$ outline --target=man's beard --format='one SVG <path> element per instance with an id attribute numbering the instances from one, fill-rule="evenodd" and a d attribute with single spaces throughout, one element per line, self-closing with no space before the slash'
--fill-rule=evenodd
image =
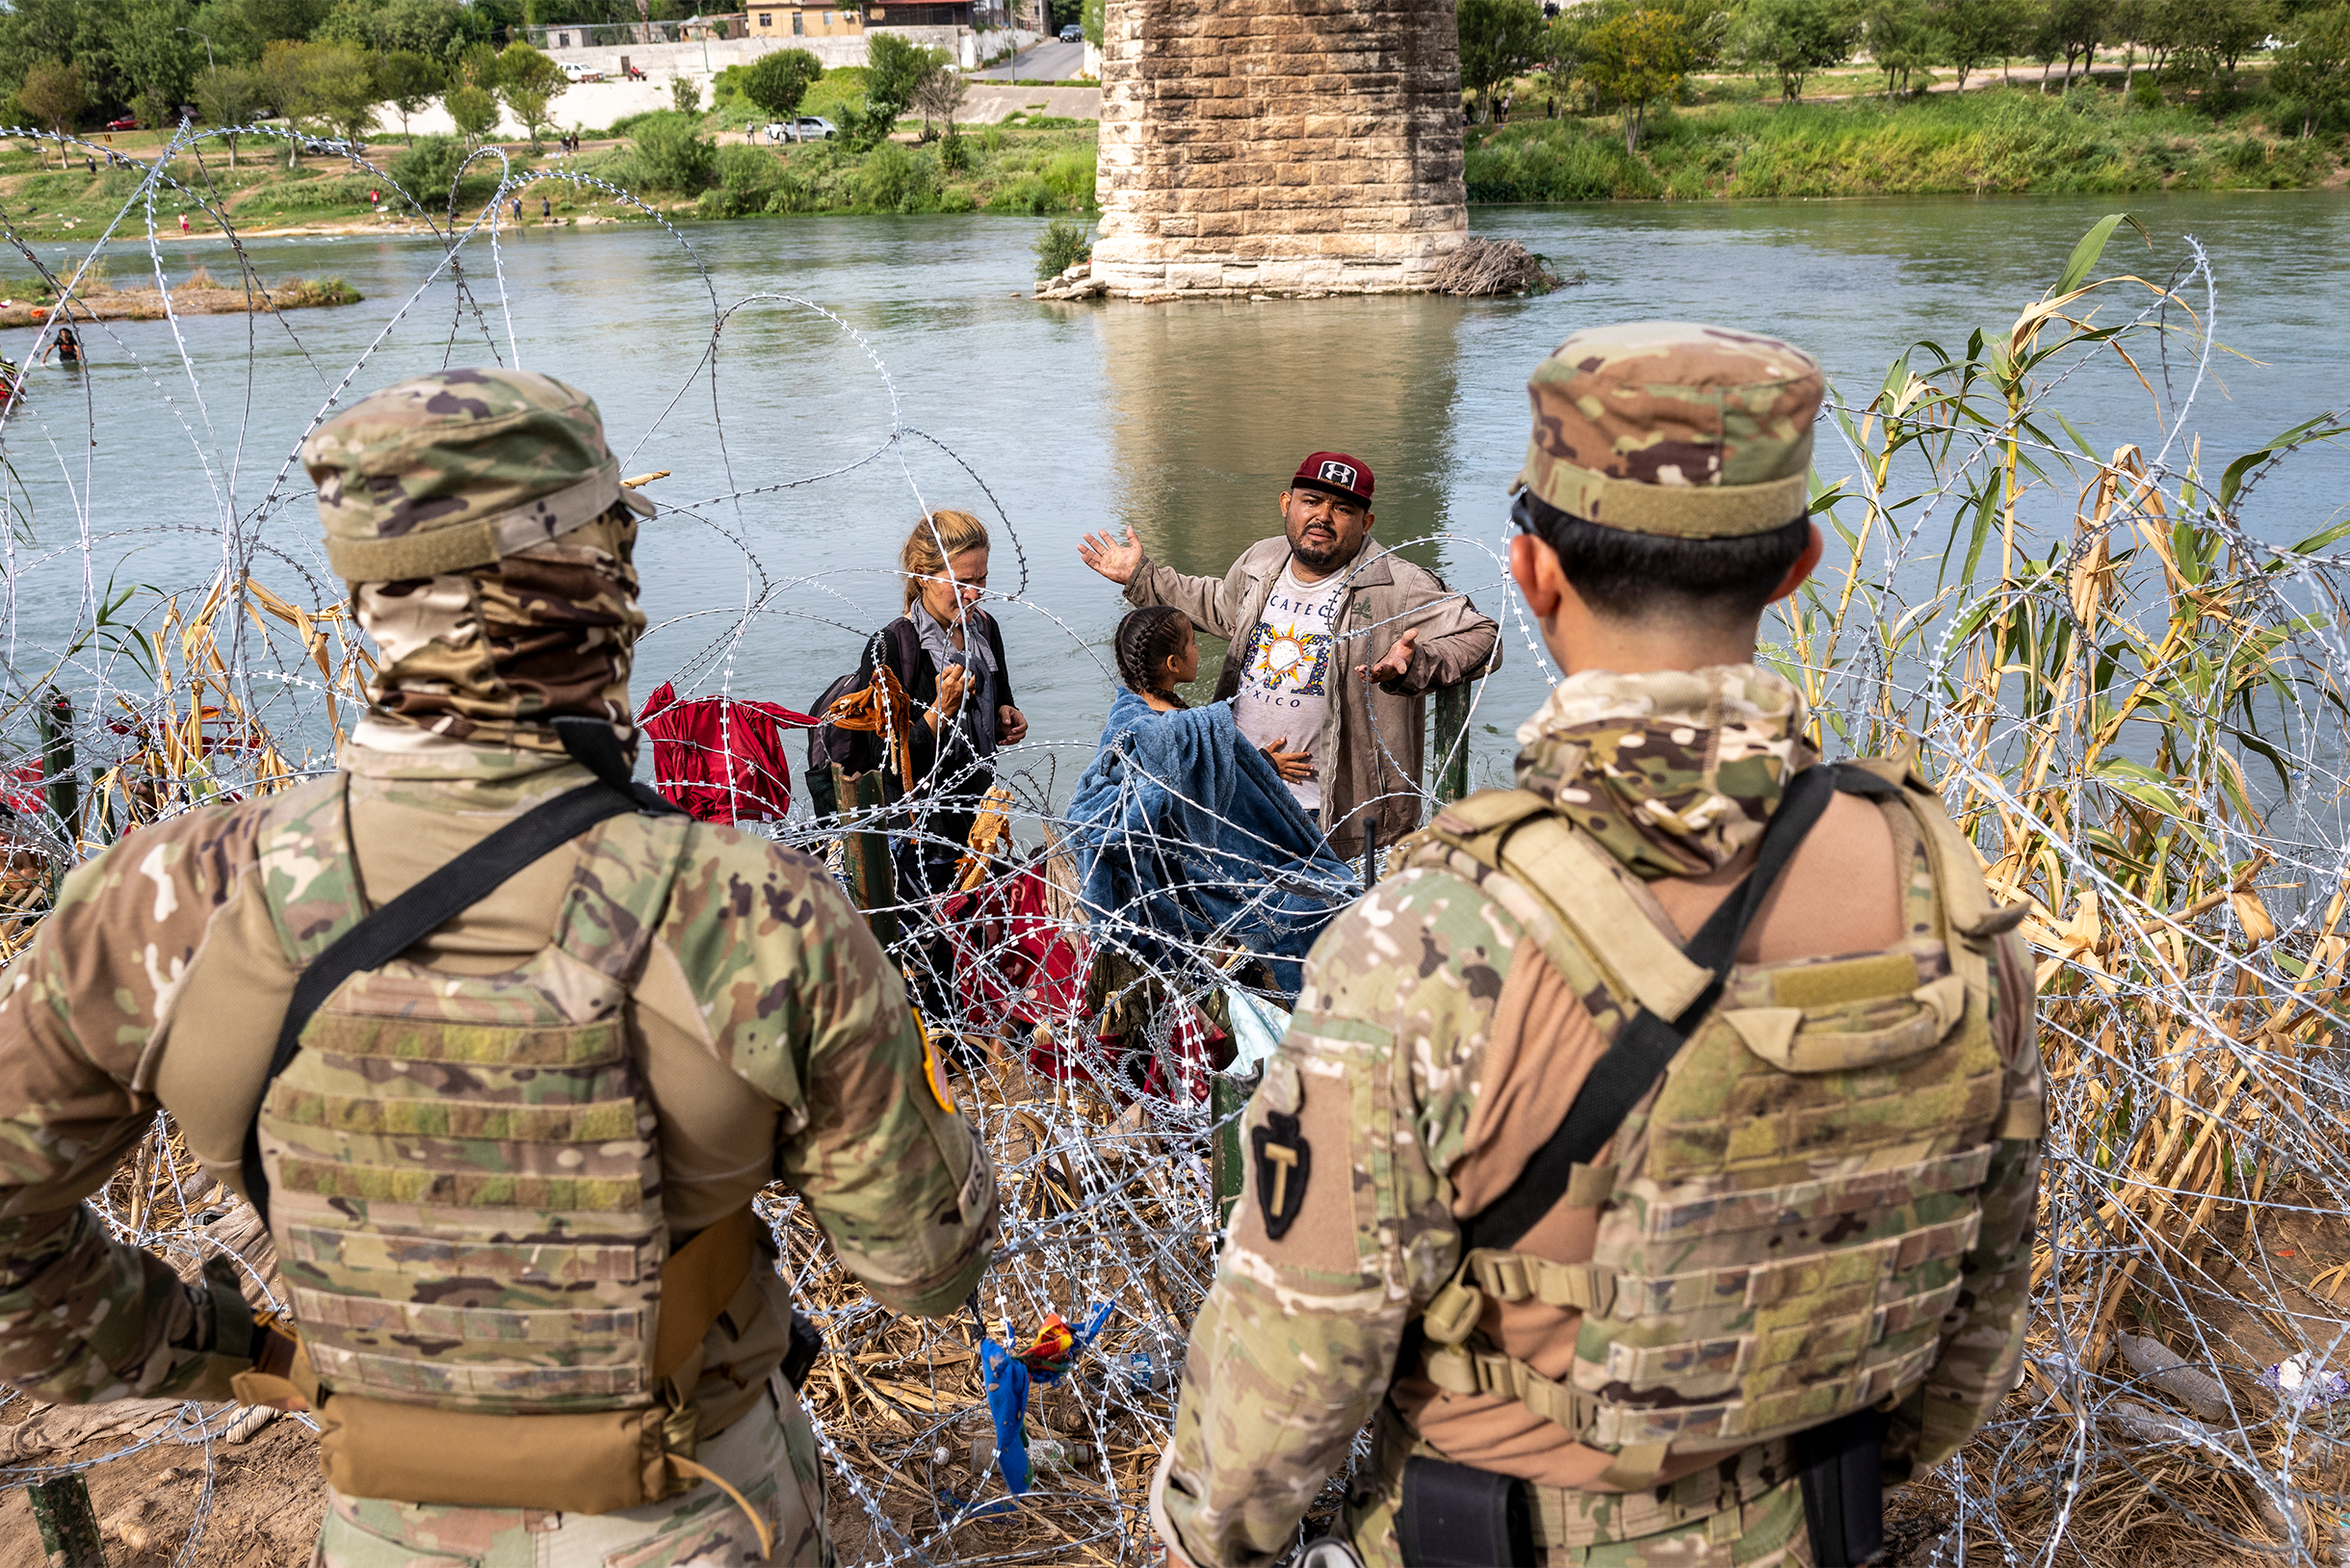
<path id="1" fill-rule="evenodd" d="M 1351 548 L 1346 545 L 1336 528 L 1330 530 L 1330 541 L 1325 545 L 1315 545 L 1307 542 L 1304 528 L 1299 528 L 1290 537 L 1292 549 L 1296 559 L 1317 572 L 1325 572 L 1349 564 L 1362 547 L 1359 538 Z"/>

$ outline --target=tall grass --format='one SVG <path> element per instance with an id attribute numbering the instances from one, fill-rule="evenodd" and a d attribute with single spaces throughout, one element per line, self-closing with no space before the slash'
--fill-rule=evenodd
<path id="1" fill-rule="evenodd" d="M 1826 510 L 1835 566 L 1785 615 L 1777 661 L 1814 698 L 1828 749 L 1877 753 L 1919 736 L 1919 762 L 1979 846 L 1996 898 L 2026 906 L 2023 928 L 2036 949 L 2050 1111 L 2026 1385 L 1919 1505 L 2007 1561 L 2123 1563 L 2237 1539 L 2309 1561 L 2350 1502 L 2336 1423 L 2259 1381 L 2261 1371 L 2298 1353 L 2339 1367 L 2350 1322 L 2334 1299 L 2350 1268 L 2350 1074 L 2340 1054 L 2349 939 L 2343 788 L 2350 743 L 2341 521 L 2281 544 L 2252 532 L 2245 508 L 2274 465 L 2350 428 L 2323 414 L 2241 456 L 2202 453 L 2189 421 L 2217 346 L 2203 331 L 2210 276 L 2200 261 L 2182 289 L 2101 273 L 2117 216 L 2087 236 L 2055 284 L 2002 334 L 1975 333 L 1959 353 L 1919 343 L 1877 384 L 1839 399 L 1820 471 L 1846 474 Z M 2064 381 L 2102 371 L 2142 386 L 2152 413 L 2140 441 L 2091 449 L 2054 405 Z M 2123 1332 L 2145 1336 L 2218 1380 L 2225 1402 L 2190 1408 L 2118 1354 Z"/>
<path id="2" fill-rule="evenodd" d="M 2119 193 L 2163 189 L 2282 189 L 2320 184 L 2337 165 L 2331 139 L 2304 141 L 2272 133 L 2255 121 L 2223 131 L 2199 115 L 2172 107 L 2124 107 L 2117 96 L 2092 91 L 2052 97 L 2016 89 L 1991 89 L 1887 104 L 1880 99 L 1792 105 L 1741 103 L 1658 115 L 1644 134 L 1639 159 L 1625 156 L 1613 118 L 1529 121 L 1499 128 L 1475 142 L 1466 158 L 1466 177 L 1472 201 L 1547 201 L 1670 196 L 1676 198 L 2003 193 Z"/>

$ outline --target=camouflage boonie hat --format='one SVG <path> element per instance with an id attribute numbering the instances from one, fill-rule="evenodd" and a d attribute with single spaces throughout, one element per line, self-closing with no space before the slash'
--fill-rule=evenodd
<path id="1" fill-rule="evenodd" d="M 1577 332 L 1540 365 L 1528 386 L 1534 419 L 1526 463 L 1515 483 L 1561 511 L 1595 524 L 1638 533 L 1704 538 L 1752 536 L 1783 527 L 1806 511 L 1815 421 L 1824 396 L 1824 378 L 1817 361 L 1785 342 L 1722 327 L 1646 321 Z"/>
<path id="2" fill-rule="evenodd" d="M 484 566 L 577 529 L 624 501 L 641 515 L 652 515 L 652 505 L 623 488 L 594 404 L 587 395 L 543 375 L 502 369 L 453 369 L 412 379 L 377 392 L 322 426 L 302 444 L 302 462 L 315 483 L 329 562 L 340 576 L 352 583 L 417 580 Z"/>

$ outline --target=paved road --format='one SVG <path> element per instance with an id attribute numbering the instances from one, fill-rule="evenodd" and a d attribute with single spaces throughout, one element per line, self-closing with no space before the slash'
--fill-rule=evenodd
<path id="1" fill-rule="evenodd" d="M 1075 78 L 1083 68 L 1084 49 L 1083 42 L 1061 42 L 1055 40 L 1034 45 L 1006 65 L 987 70 L 968 73 L 967 79 L 975 81 L 1025 79 L 1058 81 Z"/>

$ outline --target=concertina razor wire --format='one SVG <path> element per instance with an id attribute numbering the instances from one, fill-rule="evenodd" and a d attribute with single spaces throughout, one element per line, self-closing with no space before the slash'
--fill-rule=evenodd
<path id="1" fill-rule="evenodd" d="M 2191 420 L 2220 347 L 2212 264 L 2194 243 L 2169 277 L 2097 276 L 2101 237 L 2005 336 L 1905 353 L 1878 389 L 1838 386 L 1820 434 L 1820 466 L 1851 471 L 1819 504 L 1830 554 L 1805 596 L 1765 622 L 1765 657 L 1804 688 L 1829 756 L 1881 752 L 1905 731 L 1984 854 L 1996 896 L 2028 902 L 2050 1101 L 2031 1334 L 2018 1391 L 1962 1456 L 1895 1499 L 1892 1537 L 1910 1561 L 2024 1564 L 2249 1557 L 2350 1564 L 2350 1107 L 2339 1051 L 2346 927 L 2341 528 L 2280 546 L 2239 521 L 2266 475 L 2339 425 L 2324 415 L 2215 470 Z M 1008 1505 L 969 1320 L 906 1320 L 866 1298 L 782 1189 L 761 1200 L 796 1291 L 829 1344 L 804 1393 L 831 1478 L 832 1529 L 846 1562 L 1155 1561 L 1142 1499 L 1171 1421 L 1188 1324 L 1214 1275 L 1220 1220 L 1217 1147 L 1242 1099 L 1214 1069 L 1228 1037 L 1279 1023 L 1251 1004 L 1249 954 L 1215 941 L 1169 944 L 1136 909 L 1087 907 L 1061 845 L 1057 765 L 1090 736 L 1038 737 L 999 772 L 1004 822 L 959 904 L 912 897 L 879 904 L 910 980 L 953 999 L 932 1031 L 958 1039 L 959 1098 L 993 1150 L 1004 1195 L 1002 1248 L 979 1294 L 988 1331 L 1018 1349 L 1054 1315 L 1084 1328 L 1027 1421 L 1033 1489 Z M 171 349 L 150 362 L 106 320 L 75 321 L 154 389 L 148 431 L 188 443 L 210 487 L 179 516 L 137 524 L 110 516 L 93 407 L 39 385 L 0 409 L 0 772 L 8 781 L 0 959 L 30 942 L 63 870 L 147 820 L 316 774 L 361 706 L 370 657 L 317 548 L 289 548 L 309 514 L 295 430 L 252 427 L 228 391 L 261 373 L 315 379 L 321 422 L 398 332 L 439 344 L 442 362 L 520 363 L 500 247 L 500 211 L 523 178 L 492 148 L 498 188 L 473 220 L 361 163 L 440 243 L 439 261 L 352 364 L 321 364 L 287 316 L 254 316 L 242 360 L 194 349 L 171 301 L 157 201 L 183 200 L 230 243 L 248 291 L 264 285 L 201 172 L 214 131 L 184 129 L 154 162 L 63 139 L 139 180 L 113 222 L 71 265 L 50 268 L 4 212 L 0 234 L 67 302 L 90 293 L 109 253 L 137 252 L 167 308 Z M 761 502 L 887 463 L 927 511 L 908 451 L 941 452 L 983 493 L 1019 567 L 1008 592 L 1114 681 L 1104 651 L 1029 590 L 1022 534 L 974 466 L 911 422 L 877 351 L 845 319 L 790 293 L 725 298 L 689 238 L 618 185 L 553 170 L 663 224 L 708 288 L 711 334 L 661 414 L 683 419 L 698 385 L 728 489 L 665 508 L 734 542 L 755 579 L 744 603 L 653 625 L 639 643 L 638 696 L 666 677 L 686 695 L 733 694 L 744 627 L 816 600 L 838 628 L 856 603 L 838 584 L 761 559 Z M 860 457 L 779 483 L 734 486 L 718 379 L 725 326 L 741 310 L 773 307 L 854 343 L 887 399 L 887 422 Z M 193 1271 L 207 1252 L 267 1258 L 248 1211 L 202 1178 L 163 1119 L 95 1203 L 112 1232 Z M 176 1560 L 201 1562 L 217 1443 L 251 1421 L 234 1408 L 185 1406 L 79 1468 L 116 1463 L 164 1442 L 203 1448 L 206 1483 Z M 2061 417 L 2069 381 L 2128 376 L 2147 398 L 2142 438 L 2100 456 Z M 1546 657 L 1501 569 L 1502 538 L 1444 536 L 1520 657 Z M 114 565 L 145 536 L 208 538 L 209 571 L 140 595 L 114 587 Z M 1242 908 L 1273 890 L 1171 841 L 1135 847 Z M 801 809 L 757 830 L 848 867 L 856 836 Z M 1097 1028 L 1120 988 L 1143 997 L 1136 1034 L 1112 1052 Z M 935 838 L 919 802 L 866 828 Z M 1084 996 L 1093 954 L 1121 954 L 1110 995 Z M 705 619 L 720 624 L 682 657 L 652 666 Z M 60 1467 L 18 1462 L 4 1477 L 20 1486 Z"/>

